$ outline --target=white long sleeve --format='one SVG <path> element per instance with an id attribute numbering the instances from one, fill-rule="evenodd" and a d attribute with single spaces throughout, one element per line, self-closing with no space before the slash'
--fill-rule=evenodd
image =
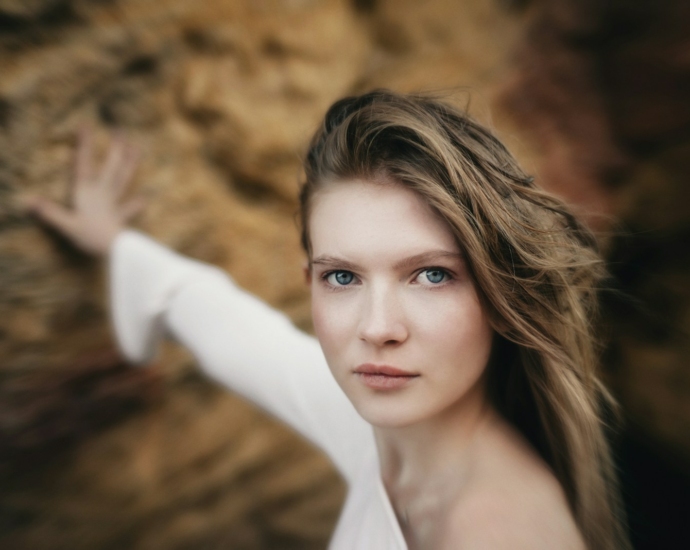
<path id="1" fill-rule="evenodd" d="M 219 269 L 179 255 L 138 232 L 126 230 L 116 238 L 110 253 L 110 276 L 112 312 L 118 344 L 126 357 L 133 362 L 143 362 L 151 358 L 162 334 L 166 331 L 191 351 L 207 374 L 251 400 L 291 426 L 325 451 L 349 482 L 361 466 L 362 448 L 374 446 L 372 429 L 357 413 L 332 376 L 316 339 L 296 329 L 288 318 L 236 286 L 226 274 Z"/>

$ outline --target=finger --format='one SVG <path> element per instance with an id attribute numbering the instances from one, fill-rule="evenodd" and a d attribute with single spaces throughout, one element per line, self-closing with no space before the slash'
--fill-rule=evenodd
<path id="1" fill-rule="evenodd" d="M 114 136 L 110 145 L 105 163 L 98 179 L 99 185 L 109 188 L 112 188 L 114 182 L 125 154 L 126 143 L 122 133 L 118 132 Z"/>
<path id="2" fill-rule="evenodd" d="M 90 180 L 92 176 L 93 133 L 90 127 L 84 125 L 79 130 L 77 151 L 75 157 L 75 186 L 80 185 Z"/>
<path id="3" fill-rule="evenodd" d="M 147 203 L 146 199 L 140 196 L 138 196 L 126 202 L 122 205 L 120 209 L 120 213 L 124 222 L 129 221 L 143 210 Z"/>
<path id="4" fill-rule="evenodd" d="M 114 176 L 113 187 L 113 191 L 118 199 L 124 195 L 138 166 L 140 158 L 140 151 L 135 147 L 127 144 L 122 162 L 119 166 L 118 173 Z"/>
<path id="5" fill-rule="evenodd" d="M 53 227 L 64 234 L 70 236 L 74 234 L 76 223 L 74 215 L 71 211 L 53 202 L 40 198 L 32 198 L 27 203 L 28 209 L 32 212 L 42 221 Z"/>

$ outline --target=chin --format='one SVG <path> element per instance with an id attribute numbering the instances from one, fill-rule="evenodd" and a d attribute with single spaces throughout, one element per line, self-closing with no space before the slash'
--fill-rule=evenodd
<path id="1" fill-rule="evenodd" d="M 375 427 L 389 429 L 406 427 L 421 421 L 428 417 L 422 411 L 418 411 L 408 406 L 401 402 L 395 403 L 387 396 L 380 398 L 378 396 L 370 399 L 365 398 L 353 403 L 360 416 L 370 424 Z"/>

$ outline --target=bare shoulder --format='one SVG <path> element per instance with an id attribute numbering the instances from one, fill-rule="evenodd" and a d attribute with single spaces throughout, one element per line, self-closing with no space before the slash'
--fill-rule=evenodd
<path id="1" fill-rule="evenodd" d="M 510 433 L 504 441 L 492 442 L 486 450 L 490 455 L 482 457 L 481 464 L 466 490 L 449 514 L 441 540 L 440 548 L 449 550 L 454 548 L 504 550 L 550 550 L 556 548 L 564 550 L 585 550 L 585 546 L 569 507 L 563 490 L 554 475 L 538 456 L 518 436 L 515 440 Z"/>
<path id="2" fill-rule="evenodd" d="M 477 492 L 453 510 L 439 548 L 446 550 L 461 548 L 469 550 L 478 549 L 505 550 L 550 550 L 556 548 L 563 550 L 586 550 L 581 536 L 567 508 L 555 499 L 534 497 L 530 495 L 517 496 L 505 490 L 494 490 L 490 491 Z"/>

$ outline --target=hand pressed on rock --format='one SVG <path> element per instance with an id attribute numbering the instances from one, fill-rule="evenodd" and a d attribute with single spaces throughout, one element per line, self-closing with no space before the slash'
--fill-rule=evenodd
<path id="1" fill-rule="evenodd" d="M 40 219 L 63 234 L 82 250 L 95 255 L 106 255 L 114 239 L 127 223 L 143 206 L 143 200 L 140 196 L 122 203 L 122 198 L 131 180 L 138 163 L 139 151 L 118 134 L 112 139 L 104 165 L 96 176 L 92 163 L 93 136 L 91 131 L 83 129 L 80 133 L 75 165 L 75 175 L 71 193 L 72 209 L 67 208 L 41 197 L 31 197 L 26 200 L 27 208 Z"/>

